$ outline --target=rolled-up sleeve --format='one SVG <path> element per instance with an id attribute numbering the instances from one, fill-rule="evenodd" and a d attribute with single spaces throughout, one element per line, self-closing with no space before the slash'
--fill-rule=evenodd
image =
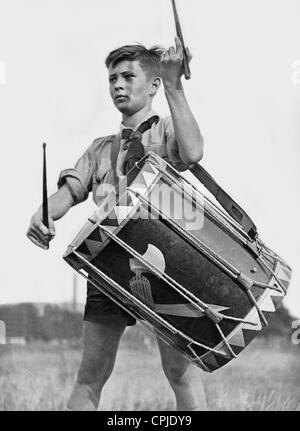
<path id="1" fill-rule="evenodd" d="M 67 186 L 73 198 L 74 204 L 77 204 L 86 200 L 92 188 L 93 161 L 92 152 L 92 146 L 90 146 L 79 159 L 76 164 L 73 168 L 63 170 L 60 174 L 58 182 L 58 188 L 62 187 L 63 185 Z"/>

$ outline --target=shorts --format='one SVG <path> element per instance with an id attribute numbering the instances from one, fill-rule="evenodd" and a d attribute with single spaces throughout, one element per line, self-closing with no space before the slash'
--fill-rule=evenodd
<path id="1" fill-rule="evenodd" d="M 136 319 L 120 307 L 109 298 L 105 294 L 101 292 L 88 281 L 87 284 L 87 298 L 85 307 L 83 320 L 92 322 L 97 323 L 102 323 L 110 321 L 119 322 L 128 326 L 132 326 L 136 324 Z"/>

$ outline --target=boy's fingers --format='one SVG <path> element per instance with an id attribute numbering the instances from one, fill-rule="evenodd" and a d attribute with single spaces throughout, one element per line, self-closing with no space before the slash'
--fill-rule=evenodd
<path id="1" fill-rule="evenodd" d="M 172 45 L 169 49 L 169 53 L 170 55 L 174 55 L 175 53 L 175 49 Z"/>
<path id="2" fill-rule="evenodd" d="M 43 244 L 45 243 L 41 242 L 39 238 L 38 238 L 32 233 L 27 232 L 27 236 L 34 244 L 43 249 L 48 249 L 49 247 L 49 245 L 47 244 Z"/>
<path id="3" fill-rule="evenodd" d="M 36 213 L 31 219 L 29 228 L 26 234 L 29 239 L 36 245 L 41 248 L 45 249 L 49 249 L 49 243 L 55 235 L 55 229 L 53 219 L 49 216 L 49 228 L 43 224 L 40 213 Z"/>
<path id="4" fill-rule="evenodd" d="M 48 228 L 43 224 L 41 223 L 38 227 L 38 228 L 44 236 L 48 238 L 48 237 L 52 237 L 52 239 L 55 235 L 55 228 L 53 222 L 51 223 L 50 221 L 49 226 L 49 228 Z"/>
<path id="5" fill-rule="evenodd" d="M 49 229 L 41 223 L 40 224 L 31 226 L 29 230 L 28 231 L 29 235 L 32 235 L 38 241 L 44 245 L 48 245 L 49 240 L 51 237 L 51 235 Z"/>
<path id="6" fill-rule="evenodd" d="M 49 235 L 49 230 L 44 224 L 40 223 L 38 227 L 38 228 L 42 233 L 44 235 Z"/>
<path id="7" fill-rule="evenodd" d="M 46 237 L 42 235 L 38 232 L 33 232 L 32 235 L 39 243 L 40 244 L 43 246 L 47 246 L 49 242 L 49 237 Z"/>
<path id="8" fill-rule="evenodd" d="M 187 56 L 189 62 L 190 62 L 193 56 L 192 55 L 188 47 L 185 47 L 185 49 Z"/>
<path id="9" fill-rule="evenodd" d="M 177 35 L 175 38 L 176 50 L 176 51 L 178 54 L 182 54 L 183 50 L 182 44 L 180 39 Z"/>
<path id="10" fill-rule="evenodd" d="M 52 219 L 49 219 L 49 231 L 51 238 L 52 239 L 55 235 L 56 234 L 55 229 L 54 223 Z"/>
<path id="11" fill-rule="evenodd" d="M 166 50 L 162 52 L 161 55 L 161 61 L 164 61 L 166 58 L 168 54 L 168 51 Z"/>

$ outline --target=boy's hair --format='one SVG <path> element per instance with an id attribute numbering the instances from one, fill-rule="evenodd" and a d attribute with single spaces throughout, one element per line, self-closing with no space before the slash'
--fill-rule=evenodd
<path id="1" fill-rule="evenodd" d="M 120 62 L 125 60 L 130 61 L 139 61 L 141 67 L 148 75 L 155 76 L 161 76 L 160 69 L 160 59 L 163 48 L 156 46 L 152 47 L 148 49 L 141 44 L 136 45 L 125 45 L 110 52 L 106 58 L 105 62 L 107 69 L 111 64 L 113 68 Z"/>

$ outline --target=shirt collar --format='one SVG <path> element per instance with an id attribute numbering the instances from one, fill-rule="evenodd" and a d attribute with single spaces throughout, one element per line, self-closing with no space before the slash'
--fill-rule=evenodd
<path id="1" fill-rule="evenodd" d="M 140 122 L 139 122 L 135 128 L 133 128 L 133 132 L 134 130 L 135 132 L 142 123 L 150 118 L 155 115 L 158 115 L 155 111 L 151 109 Z M 122 130 L 127 128 L 129 127 L 124 126 L 122 122 L 121 121 L 120 128 L 120 136 L 122 136 Z"/>

